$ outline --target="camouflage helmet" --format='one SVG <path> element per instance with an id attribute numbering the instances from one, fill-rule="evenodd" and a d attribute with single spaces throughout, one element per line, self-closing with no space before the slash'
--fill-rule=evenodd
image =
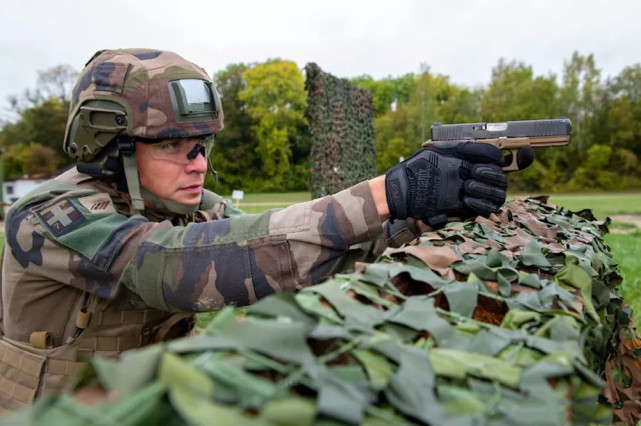
<path id="1" fill-rule="evenodd" d="M 219 98 L 210 78 L 203 69 L 172 52 L 148 49 L 123 49 L 119 50 L 101 50 L 92 57 L 81 73 L 73 91 L 63 147 L 68 154 L 79 161 L 93 161 L 108 144 L 118 136 L 127 136 L 145 140 L 192 137 L 213 135 L 223 128 L 223 115 Z"/>

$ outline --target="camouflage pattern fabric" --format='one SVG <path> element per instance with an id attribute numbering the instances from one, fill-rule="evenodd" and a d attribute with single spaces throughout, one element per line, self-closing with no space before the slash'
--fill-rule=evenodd
<path id="1" fill-rule="evenodd" d="M 357 183 L 376 176 L 374 131 L 373 122 L 373 104 L 371 94 L 368 90 L 360 88 L 346 80 L 337 78 L 322 71 L 315 63 L 310 63 L 305 66 L 306 80 L 305 86 L 308 93 L 308 107 L 306 112 L 310 126 L 310 133 L 312 138 L 311 157 L 312 166 L 310 177 L 312 198 L 316 198 L 337 192 Z"/>
<path id="2" fill-rule="evenodd" d="M 320 285 L 264 298 L 243 314 L 228 308 L 220 313 L 201 335 L 124 354 L 119 361 L 94 358 L 74 392 L 46 400 L 8 419 L 41 424 L 85 425 L 90 424 L 186 424 L 285 425 L 341 424 L 540 425 L 635 423 L 639 413 L 635 399 L 639 338 L 617 291 L 622 279 L 602 238 L 608 223 L 595 221 L 589 211 L 574 213 L 547 203 L 544 198 L 510 201 L 498 215 L 449 226 L 401 248 L 390 250 L 374 263 L 361 265 L 357 272 L 335 275 Z M 628 366 L 633 381 L 611 369 L 611 364 Z"/>
<path id="3" fill-rule="evenodd" d="M 201 214 L 214 220 L 187 223 L 179 215 L 171 220 L 156 221 L 151 212 L 145 217 L 133 214 L 127 200 L 108 185 L 79 174 L 73 169 L 29 194 L 8 212 L 6 219 L 6 247 L 3 259 L 3 324 L 5 336 L 27 343 L 31 331 L 48 330 L 58 346 L 68 338 L 69 311 L 42 311 L 39 307 L 58 301 L 54 306 L 66 306 L 74 301 L 66 299 L 66 289 L 77 289 L 108 299 L 123 291 L 130 295 L 131 303 L 170 312 L 193 312 L 217 310 L 226 305 L 244 306 L 272 293 L 310 286 L 328 274 L 332 264 L 355 244 L 373 239 L 383 233 L 368 183 L 363 183 L 334 195 L 257 215 L 236 215 L 222 202 L 216 202 Z"/>

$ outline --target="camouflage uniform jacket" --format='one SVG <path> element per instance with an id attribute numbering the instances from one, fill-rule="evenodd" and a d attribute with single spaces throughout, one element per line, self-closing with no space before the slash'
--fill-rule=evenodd
<path id="1" fill-rule="evenodd" d="M 145 217 L 133 212 L 128 198 L 105 183 L 79 173 L 74 168 L 23 197 L 7 214 L 5 250 L 2 261 L 2 338 L 0 342 L 0 405 L 17 405 L 3 402 L 7 398 L 27 403 L 44 393 L 41 376 L 51 377 L 53 366 L 62 378 L 54 383 L 44 382 L 50 389 L 57 390 L 82 368 L 77 362 L 95 353 L 111 355 L 158 340 L 154 335 L 160 329 L 166 333 L 178 320 L 168 319 L 171 312 L 195 312 L 216 310 L 226 305 L 246 305 L 275 292 L 296 289 L 316 283 L 325 276 L 338 258 L 355 244 L 373 239 L 383 233 L 368 183 L 361 183 L 334 195 L 257 215 L 242 215 L 214 194 L 206 191 L 200 210 L 191 217 L 168 217 L 145 211 Z M 30 359 L 29 368 L 24 368 L 24 358 Z M 67 362 L 56 366 L 58 360 Z"/>

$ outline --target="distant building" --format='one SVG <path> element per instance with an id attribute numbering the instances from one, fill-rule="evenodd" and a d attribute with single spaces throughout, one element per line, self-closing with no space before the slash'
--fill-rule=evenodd
<path id="1" fill-rule="evenodd" d="M 20 177 L 18 178 L 10 178 L 4 180 L 2 188 L 2 200 L 4 206 L 8 206 L 19 199 L 19 198 L 47 180 L 48 178 L 33 179 L 28 177 Z"/>
<path id="2" fill-rule="evenodd" d="M 0 211 L 0 216 L 4 216 L 9 206 L 30 191 L 34 189 L 39 185 L 57 176 L 72 167 L 75 167 L 75 163 L 64 167 L 51 174 L 43 174 L 33 177 L 29 175 L 25 175 L 4 179 L 2 186 L 2 203 Z"/>

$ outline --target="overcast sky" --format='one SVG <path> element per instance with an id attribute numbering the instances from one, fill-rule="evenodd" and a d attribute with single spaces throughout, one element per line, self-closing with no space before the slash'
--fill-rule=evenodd
<path id="1" fill-rule="evenodd" d="M 79 71 L 95 51 L 106 48 L 144 47 L 171 50 L 200 65 L 212 75 L 230 64 L 260 62 L 273 57 L 292 60 L 301 68 L 314 61 L 325 71 L 339 77 L 352 77 L 365 74 L 380 78 L 418 72 L 425 63 L 432 73 L 449 75 L 453 83 L 472 87 L 487 84 L 499 59 L 516 60 L 532 66 L 536 75 L 561 74 L 563 64 L 576 51 L 583 55 L 593 54 L 603 77 L 615 76 L 624 68 L 641 62 L 641 0 L 476 0 L 392 0 L 327 0 L 312 2 L 301 0 L 182 0 L 105 0 L 98 2 L 87 0 L 4 0 L 0 8 L 0 119 L 7 117 L 7 96 L 21 94 L 26 89 L 35 87 L 37 72 L 65 63 Z"/>

